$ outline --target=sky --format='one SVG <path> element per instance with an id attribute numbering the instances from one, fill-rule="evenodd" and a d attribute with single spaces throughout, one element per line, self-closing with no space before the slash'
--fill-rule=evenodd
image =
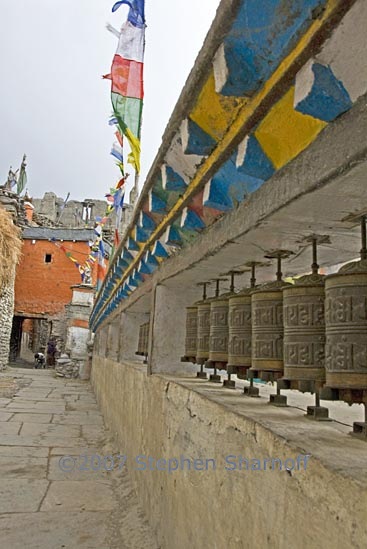
<path id="1" fill-rule="evenodd" d="M 101 198 L 117 183 L 119 171 L 110 152 L 114 140 L 113 129 L 108 124 L 110 113 L 110 82 L 100 77 L 109 71 L 118 40 L 104 27 L 108 21 L 119 30 L 128 12 L 124 5 L 114 14 L 110 13 L 114 0 L 0 0 L 1 15 L 0 22 L 0 184 L 5 183 L 10 165 L 16 170 L 20 165 L 23 153 L 27 154 L 28 189 L 31 196 L 41 198 L 46 191 L 52 191 L 63 198 L 70 192 L 70 199 Z M 215 15 L 220 0 L 146 0 L 145 94 L 142 133 L 142 168 L 140 182 L 140 189 L 159 148 L 164 130 L 182 89 Z"/>

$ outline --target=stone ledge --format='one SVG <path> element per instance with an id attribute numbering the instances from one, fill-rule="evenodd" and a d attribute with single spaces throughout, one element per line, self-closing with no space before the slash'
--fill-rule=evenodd
<path id="1" fill-rule="evenodd" d="M 191 532 L 195 532 L 195 545 L 206 547 L 302 547 L 320 547 L 320 539 L 324 548 L 363 547 L 367 535 L 364 517 L 367 504 L 367 474 L 365 468 L 366 444 L 347 435 L 348 428 L 330 423 L 319 425 L 302 418 L 304 412 L 295 408 L 275 409 L 268 406 L 265 399 L 247 399 L 238 393 L 228 392 L 211 384 L 193 379 L 159 374 L 147 377 L 145 369 L 135 363 L 120 363 L 94 356 L 92 372 L 92 382 L 106 422 L 116 435 L 122 450 L 131 458 L 141 454 L 168 459 L 183 455 L 192 458 L 217 458 L 219 462 L 226 455 L 240 455 L 260 459 L 267 457 L 295 459 L 299 454 L 312 454 L 306 471 L 236 471 L 229 473 L 220 468 L 215 471 L 169 473 L 156 471 L 138 472 L 130 469 L 141 501 L 152 525 L 160 532 L 162 547 L 184 549 L 192 545 Z M 201 524 L 203 508 L 210 510 L 206 515 L 204 529 Z"/>

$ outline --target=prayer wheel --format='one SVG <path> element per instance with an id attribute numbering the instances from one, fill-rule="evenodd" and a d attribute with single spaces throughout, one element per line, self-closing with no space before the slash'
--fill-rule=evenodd
<path id="1" fill-rule="evenodd" d="M 186 308 L 186 326 L 185 349 L 185 355 L 181 359 L 182 362 L 189 362 L 196 363 L 197 345 L 198 319 L 198 307 L 194 305 Z"/>
<path id="2" fill-rule="evenodd" d="M 210 326 L 209 349 L 209 362 L 216 368 L 226 368 L 228 360 L 228 304 L 229 296 L 225 294 L 217 298 L 212 299 L 210 305 Z"/>
<path id="3" fill-rule="evenodd" d="M 313 253 L 312 274 L 304 276 L 298 279 L 293 286 L 286 287 L 283 291 L 284 344 L 284 377 L 277 383 L 280 388 L 296 389 L 302 392 L 310 392 L 315 394 L 315 405 L 307 407 L 306 417 L 317 420 L 327 420 L 329 413 L 327 407 L 321 407 L 319 393 L 325 382 L 325 317 L 324 313 L 325 297 L 325 276 L 318 274 L 317 253 L 317 242 L 325 241 L 329 238 L 311 236 Z"/>
<path id="4" fill-rule="evenodd" d="M 214 366 L 215 372 L 210 379 L 213 381 L 219 381 L 216 376 L 216 368 L 227 370 L 228 378 L 223 381 L 223 387 L 232 389 L 235 388 L 235 383 L 231 378 L 231 374 L 234 373 L 232 369 L 228 370 L 227 366 L 228 362 L 229 338 L 229 300 L 236 295 L 235 291 L 234 278 L 236 274 L 240 274 L 244 271 L 236 271 L 232 270 L 225 274 L 231 275 L 230 291 L 211 300 L 210 332 L 209 345 L 209 363 Z"/>
<path id="5" fill-rule="evenodd" d="M 295 284 L 284 289 L 283 294 L 284 338 L 284 379 L 290 381 L 290 388 L 313 392 L 315 383 L 319 388 L 325 383 L 325 317 L 324 313 L 325 293 L 325 276 L 318 274 L 317 253 L 317 245 L 318 239 L 314 236 L 312 240 L 313 253 L 312 274 L 304 276 L 296 280 Z M 323 241 L 327 240 L 323 236 Z"/>
<path id="6" fill-rule="evenodd" d="M 200 365 L 200 372 L 196 373 L 198 378 L 207 379 L 207 375 L 204 371 L 204 366 L 209 356 L 209 346 L 210 324 L 210 300 L 207 299 L 206 290 L 207 283 L 202 283 L 203 287 L 203 299 L 195 304 L 197 307 L 197 334 L 196 357 L 196 363 Z"/>
<path id="7" fill-rule="evenodd" d="M 343 267 L 338 273 L 327 277 L 325 290 L 326 296 L 325 312 L 326 318 L 326 385 L 331 388 L 342 389 L 348 389 L 367 390 L 367 260 L 362 260 Z"/>
<path id="8" fill-rule="evenodd" d="M 228 361 L 228 304 L 229 296 L 226 294 L 211 300 L 210 317 L 209 355 L 209 361 L 219 367 L 226 366 Z"/>
<path id="9" fill-rule="evenodd" d="M 145 357 L 146 359 L 148 355 L 149 338 L 149 334 L 150 322 L 148 322 L 143 325 L 144 326 L 143 337 L 143 353 Z"/>
<path id="10" fill-rule="evenodd" d="M 135 354 L 141 356 L 145 356 L 145 362 L 148 355 L 149 330 L 150 322 L 148 322 L 143 324 L 139 327 L 138 348 Z"/>
<path id="11" fill-rule="evenodd" d="M 280 251 L 275 254 L 266 256 L 267 257 L 276 257 L 278 265 L 276 281 L 268 283 L 253 291 L 251 295 L 252 335 L 252 365 L 249 373 L 254 377 L 259 377 L 266 381 L 272 381 L 280 379 L 283 374 L 284 363 L 283 358 L 283 339 L 284 335 L 283 314 L 283 289 L 291 285 L 282 280 L 281 263 L 281 259 L 289 256 L 289 252 Z M 270 403 L 280 406 L 286 405 L 286 397 L 280 394 L 279 386 L 277 389 L 277 395 L 270 395 Z"/>
<path id="12" fill-rule="evenodd" d="M 251 287 L 245 288 L 240 292 L 229 297 L 229 309 L 228 324 L 229 328 L 228 347 L 228 358 L 227 371 L 229 375 L 233 373 L 237 375 L 239 379 L 247 379 L 247 371 L 251 368 L 252 360 L 252 352 L 251 348 L 252 336 L 251 303 L 251 293 L 255 287 L 256 282 L 255 275 L 255 267 L 256 263 L 252 262 L 250 265 L 252 270 Z M 250 396 L 258 396 L 259 390 L 253 386 L 253 378 L 250 378 L 250 387 L 244 387 L 244 393 Z"/>
<path id="13" fill-rule="evenodd" d="M 283 292 L 284 306 L 283 310 L 284 318 L 284 378 L 296 383 L 290 387 L 301 391 L 298 381 L 306 381 L 324 383 L 325 379 L 325 336 L 324 303 L 325 296 L 324 287 L 324 277 L 320 275 L 308 275 L 298 280 L 293 287 L 286 288 Z"/>
<path id="14" fill-rule="evenodd" d="M 208 301 L 210 307 L 209 316 L 208 358 L 206 366 L 210 368 L 214 368 L 214 373 L 210 375 L 210 380 L 216 382 L 221 382 L 221 377 L 217 373 L 217 368 L 225 369 L 228 359 L 228 295 L 219 296 L 219 283 L 228 279 L 215 279 L 216 285 L 215 296 Z"/>
<path id="15" fill-rule="evenodd" d="M 228 301 L 229 305 L 229 313 L 228 322 L 229 326 L 228 349 L 228 360 L 227 369 L 232 373 L 236 373 L 240 379 L 247 379 L 246 373 L 251 366 L 251 333 L 252 329 L 251 318 L 251 297 L 250 293 L 252 289 L 248 288 L 230 297 Z"/>
<path id="16" fill-rule="evenodd" d="M 265 285 L 253 292 L 251 297 L 252 313 L 252 365 L 251 370 L 259 372 L 262 379 L 269 380 L 269 376 L 262 374 L 268 372 L 274 374 L 274 379 L 278 379 L 283 373 L 283 337 L 284 333 L 283 320 L 283 289 L 285 285 L 285 281 L 276 281 Z"/>
<path id="17" fill-rule="evenodd" d="M 134 354 L 141 356 L 145 355 L 144 354 L 144 340 L 145 328 L 145 324 L 141 324 L 139 328 L 138 344 L 136 353 Z"/>
<path id="18" fill-rule="evenodd" d="M 209 346 L 210 324 L 210 300 L 203 300 L 198 302 L 197 303 L 197 339 L 196 362 L 202 366 L 207 360 L 209 356 Z"/>
<path id="19" fill-rule="evenodd" d="M 185 355 L 181 358 L 181 362 L 190 362 L 200 364 L 200 372 L 197 373 L 197 377 L 207 379 L 207 375 L 203 370 L 203 366 L 208 357 L 208 351 L 205 353 L 205 348 L 209 346 L 208 340 L 206 341 L 205 326 L 207 324 L 205 311 L 206 309 L 205 304 L 207 299 L 206 290 L 208 283 L 206 282 L 197 284 L 203 287 L 203 293 L 202 300 L 186 308 L 186 324 L 185 347 Z M 200 337 L 199 334 L 199 305 L 200 307 Z M 198 352 L 199 347 L 199 356 L 197 356 Z"/>
<path id="20" fill-rule="evenodd" d="M 326 387 L 337 394 L 337 398 L 349 403 L 363 403 L 365 407 L 365 422 L 354 422 L 352 434 L 367 441 L 367 262 L 366 229 L 366 218 L 364 214 L 360 219 L 361 225 L 362 247 L 360 253 L 360 260 L 346 265 L 340 269 L 338 273 L 326 277 L 325 288 L 326 299 L 325 304 L 326 341 L 325 355 L 326 375 Z"/>

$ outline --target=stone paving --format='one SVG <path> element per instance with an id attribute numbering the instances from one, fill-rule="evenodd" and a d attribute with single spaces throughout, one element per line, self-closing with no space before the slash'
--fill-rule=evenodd
<path id="1" fill-rule="evenodd" d="M 104 425 L 90 384 L 85 382 L 55 378 L 52 371 L 42 370 L 9 369 L 0 376 L 0 549 L 54 549 L 58 548 L 139 549 L 159 549 L 154 536 L 140 509 L 126 468 L 121 466 L 121 458 L 117 457 L 119 453 Z M 112 456 L 102 466 L 94 456 Z M 62 462 L 65 472 L 60 468 L 60 459 L 64 456 L 70 456 Z"/>

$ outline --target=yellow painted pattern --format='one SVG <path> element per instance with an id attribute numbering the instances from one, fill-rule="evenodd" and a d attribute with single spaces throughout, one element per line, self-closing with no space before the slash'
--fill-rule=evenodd
<path id="1" fill-rule="evenodd" d="M 216 140 L 220 140 L 226 132 L 228 128 L 236 116 L 241 106 L 246 102 L 246 98 L 225 97 L 215 92 L 215 86 L 214 73 L 212 72 L 202 89 L 195 107 L 189 117 L 207 133 Z"/>
<path id="2" fill-rule="evenodd" d="M 312 143 L 318 134 L 327 124 L 327 123 L 307 115 L 302 114 L 294 110 L 294 87 L 292 87 L 284 96 L 281 100 L 277 102 L 260 124 L 255 133 L 256 137 L 267 155 L 271 160 L 276 168 L 279 169 L 295 157 Z"/>

